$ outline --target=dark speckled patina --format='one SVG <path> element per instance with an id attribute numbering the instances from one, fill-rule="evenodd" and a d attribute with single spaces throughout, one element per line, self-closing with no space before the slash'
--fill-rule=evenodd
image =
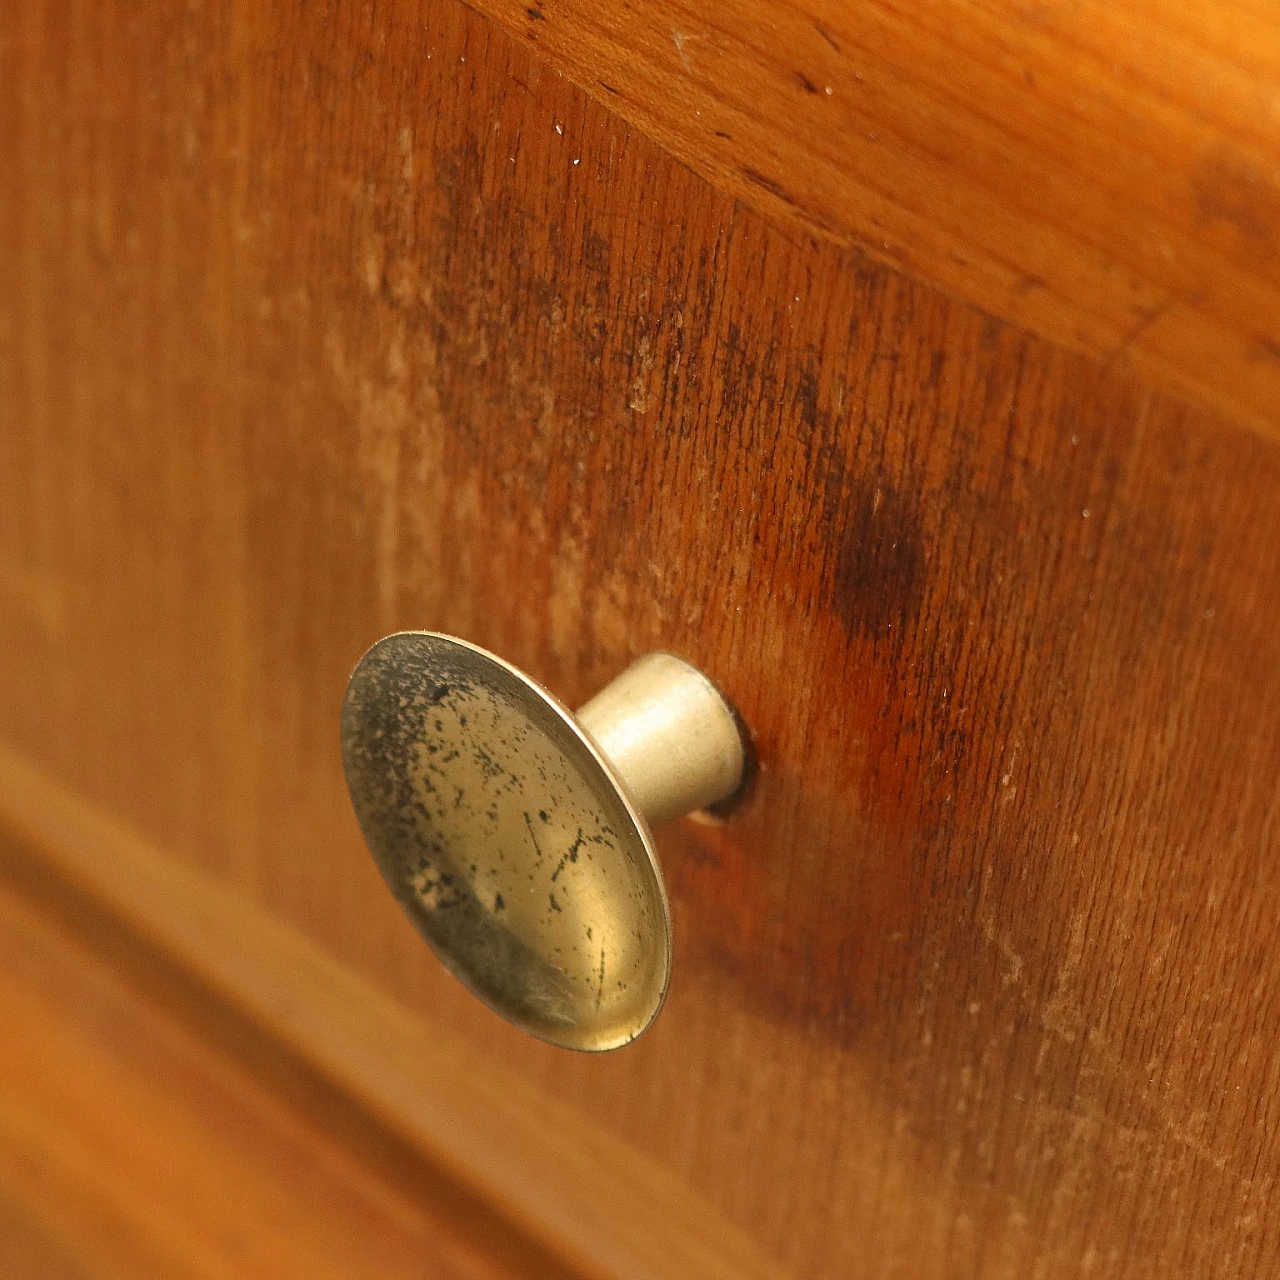
<path id="1" fill-rule="evenodd" d="M 670 971 L 670 940 L 664 892 L 648 831 L 607 763 L 556 699 L 500 659 L 463 641 L 423 631 L 386 636 L 363 657 L 351 678 L 342 712 L 342 750 L 347 781 L 361 829 L 386 882 L 412 922 L 451 972 L 496 1011 L 531 1033 L 564 1047 L 599 1050 L 626 1044 L 648 1026 L 663 1002 Z"/>

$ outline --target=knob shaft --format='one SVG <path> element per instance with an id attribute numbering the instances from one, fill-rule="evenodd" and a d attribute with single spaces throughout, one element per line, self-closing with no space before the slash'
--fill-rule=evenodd
<path id="1" fill-rule="evenodd" d="M 672 654 L 657 652 L 642 656 L 580 709 L 576 717 L 609 761 L 638 808 L 650 823 L 656 825 L 726 800 L 741 784 L 744 768 L 744 746 L 734 714 L 715 686 L 697 669 Z"/>

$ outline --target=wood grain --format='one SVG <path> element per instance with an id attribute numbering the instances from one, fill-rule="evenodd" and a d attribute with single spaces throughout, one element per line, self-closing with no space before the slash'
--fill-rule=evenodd
<path id="1" fill-rule="evenodd" d="M 523 1241 L 479 1203 L 469 1203 L 401 1158 L 377 1160 L 340 1140 L 345 1124 L 333 1106 L 301 1105 L 278 1080 L 271 1089 L 221 1044 L 209 1025 L 189 1026 L 162 1002 L 148 998 L 117 972 L 119 939 L 109 960 L 40 914 L 9 885 L 0 885 L 0 1015 L 6 1031 L 0 1066 L 0 1252 L 6 1275 L 36 1280 L 41 1276 L 180 1277 L 438 1277 L 449 1280 L 571 1276 L 569 1270 Z M 72 911 L 68 922 L 79 936 L 86 933 L 84 913 Z M 154 964 L 146 980 L 155 991 L 158 976 Z"/>
<path id="2" fill-rule="evenodd" d="M 679 0 L 640 4 L 624 0 L 473 0 L 473 6 L 525 41 L 574 82 L 723 190 L 789 228 L 847 245 L 1067 347 L 1142 374 L 1275 437 L 1280 434 L 1280 31 L 1269 4 L 1200 5 L 1181 0 L 1139 0 L 1118 7 L 1103 0 L 877 0 L 852 6 L 837 0 L 737 0 L 714 8 Z"/>
<path id="3" fill-rule="evenodd" d="M 676 1178 L 513 1072 L 480 1056 L 440 1022 L 426 1023 L 344 968 L 303 937 L 212 880 L 157 851 L 0 746 L 0 876 L 13 892 L 32 902 L 121 971 L 118 986 L 138 1002 L 145 1000 L 200 1039 L 204 1058 L 232 1060 L 260 1091 L 285 1096 L 372 1178 L 377 1174 L 439 1221 L 444 1244 L 459 1233 L 480 1242 L 493 1264 L 521 1277 L 568 1274 L 529 1243 L 532 1236 L 547 1242 L 583 1276 L 637 1280 L 689 1275 L 716 1280 L 775 1280 L 780 1274 L 740 1232 Z M 134 1061 L 135 1074 L 156 1073 L 163 1088 L 167 1064 L 141 1046 Z M 398 1150 L 385 1134 L 404 1134 L 413 1151 Z"/>
<path id="4" fill-rule="evenodd" d="M 787 1274 L 935 1277 L 1268 1275 L 1280 1257 L 1271 1199 L 1280 1170 L 1275 1042 L 1279 1030 L 1280 458 L 1275 441 L 1161 390 L 1165 377 L 1056 332 L 1050 343 L 875 262 L 842 239 L 785 226 L 724 194 L 472 11 L 200 6 L 162 15 L 28 3 L 18 8 L 0 68 L 0 227 L 16 248 L 0 268 L 0 740 L 173 860 L 278 917 L 459 1046 L 458 1072 L 500 1068 L 714 1212 Z M 459 991 L 397 915 L 360 844 L 340 780 L 335 717 L 348 670 L 378 634 L 418 625 L 460 633 L 523 666 L 575 704 L 646 648 L 672 648 L 711 672 L 754 729 L 762 768 L 752 799 L 725 826 L 677 826 L 660 837 L 676 919 L 676 976 L 666 1012 L 641 1043 L 607 1058 L 570 1057 L 517 1036 Z"/>

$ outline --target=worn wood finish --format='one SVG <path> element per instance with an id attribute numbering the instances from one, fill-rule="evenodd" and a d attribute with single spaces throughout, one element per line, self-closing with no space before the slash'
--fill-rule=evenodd
<path id="1" fill-rule="evenodd" d="M 361 1141 L 352 1141 L 345 1103 L 274 1080 L 271 1087 L 244 1062 L 246 1042 L 232 1046 L 209 1015 L 194 1027 L 173 1008 L 173 984 L 151 957 L 145 974 L 116 971 L 130 946 L 74 904 L 61 921 L 41 915 L 7 883 L 0 886 L 0 1017 L 6 1031 L 0 1061 L 0 1259 L 5 1275 L 26 1280 L 63 1276 L 249 1278 L 258 1277 L 439 1277 L 443 1280 L 569 1279 L 569 1270 L 517 1236 L 486 1207 L 461 1197 L 366 1123 Z M 84 945 L 86 933 L 107 946 L 100 951 Z"/>
<path id="2" fill-rule="evenodd" d="M 0 227 L 17 252 L 0 260 L 0 648 L 0 738 L 180 861 L 291 922 L 365 978 L 690 1188 L 795 1276 L 1266 1275 L 1280 1256 L 1270 1197 L 1280 1170 L 1275 1042 L 1280 1026 L 1276 777 L 1280 774 L 1280 456 L 1272 442 L 1135 380 L 1122 362 L 1086 358 L 997 322 L 826 238 L 773 224 L 693 174 L 474 14 L 444 2 L 424 11 L 199 7 L 163 17 L 25 3 L 0 54 L 0 138 L 14 139 L 0 190 Z M 703 665 L 736 701 L 756 733 L 762 769 L 752 799 L 723 827 L 679 826 L 661 837 L 676 921 L 677 972 L 667 1011 L 643 1042 L 609 1058 L 572 1057 L 519 1037 L 462 994 L 399 918 L 361 848 L 339 777 L 335 717 L 347 671 L 373 637 L 412 625 L 455 631 L 508 656 L 574 703 L 648 647 L 669 647 Z"/>
<path id="3" fill-rule="evenodd" d="M 1280 433 L 1280 30 L 1271 5 L 1138 0 L 1118 6 L 1105 0 L 879 0 L 851 5 L 840 0 L 738 0 L 711 8 L 684 0 L 471 0 L 584 89 L 723 189 L 786 225 L 860 250 L 1052 340 L 1181 391 L 1276 438 Z"/>
<path id="4" fill-rule="evenodd" d="M 785 1273 L 683 1181 L 499 1061 L 481 1054 L 446 1025 L 408 1010 L 250 901 L 153 847 L 0 745 L 0 876 L 17 892 L 91 942 L 146 997 L 252 1071 L 258 1088 L 297 1096 L 352 1156 L 394 1180 L 406 1196 L 424 1201 L 444 1224 L 454 1220 L 520 1277 L 543 1274 L 549 1265 L 527 1241 L 535 1238 L 594 1280 L 662 1280 L 677 1275 L 709 1280 L 778 1280 Z M 385 1139 L 388 1132 L 401 1135 L 418 1160 Z"/>

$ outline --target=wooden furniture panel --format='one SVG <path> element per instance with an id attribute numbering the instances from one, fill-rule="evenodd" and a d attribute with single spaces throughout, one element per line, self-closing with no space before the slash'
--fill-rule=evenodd
<path id="1" fill-rule="evenodd" d="M 7 889 L 78 937 L 137 994 L 137 1002 L 197 1041 L 201 1055 L 245 1077 L 259 1095 L 278 1095 L 284 1107 L 301 1112 L 372 1182 L 416 1202 L 521 1276 L 542 1273 L 535 1239 L 578 1274 L 611 1277 L 700 1276 L 712 1280 L 773 1280 L 784 1273 L 686 1182 L 494 1057 L 481 1054 L 441 1018 L 426 1019 L 372 986 L 282 921 L 149 843 L 6 749 L 0 748 L 0 870 Z M 0 1091 L 0 1103 L 22 1107 L 21 1090 Z M 147 1084 L 139 1053 L 139 1086 Z"/>
<path id="2" fill-rule="evenodd" d="M 11 807 L 50 776 L 179 868 L 298 930 L 367 986 L 458 1044 L 455 1072 L 505 1071 L 604 1140 L 599 1176 L 655 1169 L 706 1211 L 713 1238 L 797 1276 L 1266 1275 L 1279 1250 L 1268 1203 L 1280 1166 L 1277 1126 L 1277 771 L 1280 766 L 1280 456 L 1261 419 L 1268 374 L 1237 380 L 1216 346 L 1180 381 L 1163 364 L 1145 383 L 1097 337 L 1080 339 L 973 290 L 979 303 L 1048 332 L 1058 346 L 871 260 L 844 235 L 812 234 L 766 199 L 754 210 L 691 171 L 472 10 L 200 5 L 165 15 L 22 3 L 0 57 L 0 137 L 11 138 L 0 225 L 17 250 L 0 264 L 0 713 Z M 519 1037 L 461 993 L 399 917 L 361 847 L 339 775 L 336 711 L 351 663 L 378 634 L 416 625 L 458 632 L 513 659 L 573 703 L 651 646 L 682 652 L 720 681 L 755 732 L 761 770 L 750 799 L 722 826 L 685 824 L 660 836 L 676 919 L 677 974 L 667 1012 L 641 1043 L 604 1059 L 570 1056 Z M 604 1274 L 662 1274 L 664 1254 L 620 1250 Z M 503 1136 L 451 1153 L 464 1175 L 502 1158 Z M 636 1220 L 655 1221 L 668 1184 L 644 1172 Z M 1168 393 L 1191 385 L 1220 415 Z M 217 971 L 217 942 L 188 948 Z M 386 1104 L 411 1129 L 413 1104 Z"/>
<path id="3" fill-rule="evenodd" d="M 523 40 L 581 87 L 733 196 L 808 235 L 851 246 L 1070 348 L 1141 373 L 1275 436 L 1280 427 L 1280 298 L 1276 248 L 1280 230 L 1280 159 L 1277 105 L 1280 58 L 1273 8 L 1265 4 L 1200 5 L 1182 0 L 1137 0 L 1119 7 L 1104 0 L 935 0 L 931 3 L 739 0 L 713 8 L 671 0 L 639 5 L 622 0 L 477 0 L 476 7 Z"/>
<path id="4" fill-rule="evenodd" d="M 353 1119 L 345 1102 L 282 1072 L 263 1080 L 264 1056 L 249 1034 L 224 1025 L 187 985 L 64 892 L 53 915 L 41 914 L 9 884 L 0 888 L 0 1015 L 6 1030 L 0 1061 L 0 1261 L 6 1275 L 34 1280 L 41 1276 L 192 1277 L 439 1277 L 443 1280 L 496 1280 L 500 1277 L 570 1277 L 570 1271 L 519 1236 L 485 1207 L 460 1196 L 393 1138 Z M 8 847 L 5 864 L 11 869 L 18 854 Z"/>

